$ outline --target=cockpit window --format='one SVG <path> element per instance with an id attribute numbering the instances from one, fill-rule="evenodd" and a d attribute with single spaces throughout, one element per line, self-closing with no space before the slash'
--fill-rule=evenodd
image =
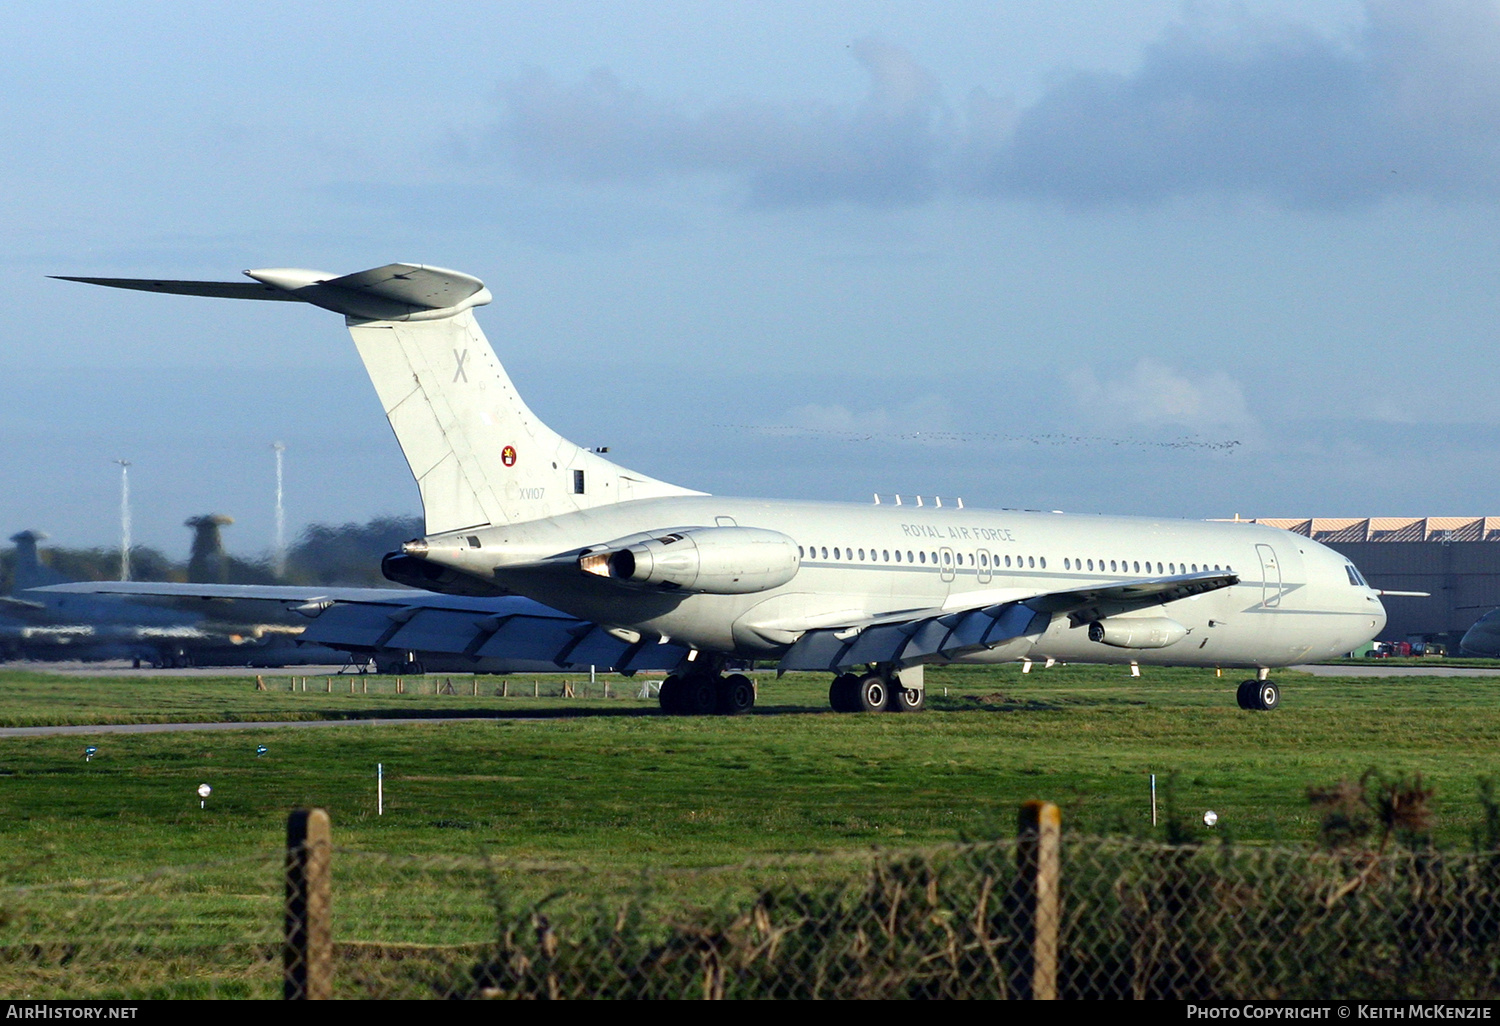
<path id="1" fill-rule="evenodd" d="M 1346 564 L 1346 571 L 1351 585 L 1363 587 L 1370 587 L 1353 564 Z"/>

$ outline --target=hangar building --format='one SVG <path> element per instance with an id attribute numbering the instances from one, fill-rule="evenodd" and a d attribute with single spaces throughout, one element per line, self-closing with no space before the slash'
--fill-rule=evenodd
<path id="1" fill-rule="evenodd" d="M 1316 518 L 1259 518 L 1252 522 L 1278 527 L 1314 539 L 1347 556 L 1376 589 L 1429 592 L 1431 598 L 1389 597 L 1383 600 L 1389 619 L 1380 641 L 1434 641 L 1446 644 L 1450 652 L 1458 653 L 1458 639 L 1481 616 L 1500 605 L 1500 517 L 1410 517 Z"/>

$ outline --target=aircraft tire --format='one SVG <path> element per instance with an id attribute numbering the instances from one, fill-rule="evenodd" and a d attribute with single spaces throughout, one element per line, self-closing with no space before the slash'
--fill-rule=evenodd
<path id="1" fill-rule="evenodd" d="M 670 715 L 676 715 L 682 713 L 682 679 L 675 675 L 669 675 L 661 684 L 658 694 L 660 708 L 663 713 Z"/>
<path id="2" fill-rule="evenodd" d="M 742 674 L 732 674 L 727 677 L 721 678 L 716 682 L 716 711 L 721 715 L 743 715 L 751 711 L 755 703 L 755 686 L 749 678 Z"/>
<path id="3" fill-rule="evenodd" d="M 910 713 L 921 712 L 925 710 L 925 689 L 911 689 L 896 687 L 891 687 L 885 711 L 894 712 L 905 712 Z"/>
<path id="4" fill-rule="evenodd" d="M 883 678 L 876 674 L 872 674 L 860 679 L 857 694 L 858 706 L 857 711 L 866 712 L 884 711 L 890 696 L 891 688 Z"/>
<path id="5" fill-rule="evenodd" d="M 1250 710 L 1254 708 L 1253 703 L 1255 690 L 1260 682 L 1253 680 L 1247 680 L 1241 682 L 1237 690 L 1237 703 L 1239 708 L 1243 710 Z"/>
<path id="6" fill-rule="evenodd" d="M 718 679 L 707 675 L 695 675 L 684 678 L 682 691 L 681 710 L 686 715 L 704 716 L 714 714 L 717 710 Z"/>
<path id="7" fill-rule="evenodd" d="M 1255 702 L 1253 709 L 1269 711 L 1279 708 L 1280 700 L 1279 688 L 1274 682 L 1267 680 L 1258 682 L 1254 695 Z"/>
<path id="8" fill-rule="evenodd" d="M 829 692 L 829 702 L 832 709 L 836 712 L 845 713 L 859 711 L 858 700 L 859 678 L 852 674 L 842 674 L 832 682 Z"/>

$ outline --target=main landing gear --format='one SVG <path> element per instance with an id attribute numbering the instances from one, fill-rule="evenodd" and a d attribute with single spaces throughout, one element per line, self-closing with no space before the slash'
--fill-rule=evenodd
<path id="1" fill-rule="evenodd" d="M 877 671 L 862 675 L 847 672 L 834 680 L 829 691 L 830 706 L 836 712 L 922 712 L 925 708 L 925 694 L 919 666 L 901 672 Z"/>
<path id="2" fill-rule="evenodd" d="M 1241 682 L 1237 690 L 1237 701 L 1239 708 L 1247 710 L 1269 711 L 1278 708 L 1280 703 L 1279 687 L 1273 682 L 1267 679 L 1252 679 Z"/>
<path id="3" fill-rule="evenodd" d="M 755 685 L 746 675 L 736 673 L 726 676 L 713 673 L 690 673 L 670 676 L 663 681 L 659 693 L 660 708 L 664 713 L 678 715 L 744 715 L 754 707 L 756 696 Z"/>

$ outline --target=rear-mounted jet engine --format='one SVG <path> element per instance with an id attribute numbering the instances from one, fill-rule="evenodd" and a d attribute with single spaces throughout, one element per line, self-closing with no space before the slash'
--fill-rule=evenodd
<path id="1" fill-rule="evenodd" d="M 796 543 L 790 537 L 775 531 L 735 526 L 685 529 L 621 546 L 606 546 L 580 556 L 579 567 L 586 572 L 638 587 L 708 594 L 746 594 L 765 591 L 787 583 L 797 574 L 800 564 Z"/>

